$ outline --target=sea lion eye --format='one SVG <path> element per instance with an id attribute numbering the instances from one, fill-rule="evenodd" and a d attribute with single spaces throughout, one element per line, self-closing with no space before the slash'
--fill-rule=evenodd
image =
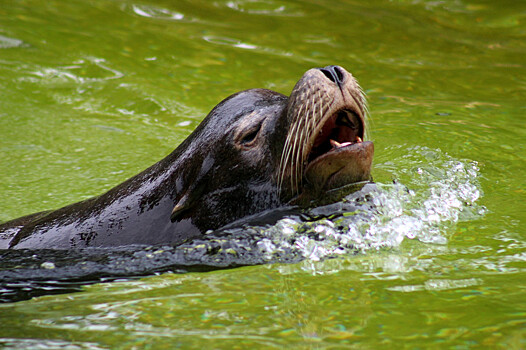
<path id="1" fill-rule="evenodd" d="M 258 124 L 252 128 L 248 129 L 248 131 L 243 134 L 239 141 L 239 143 L 243 146 L 251 146 L 251 145 L 255 140 L 258 134 L 261 129 L 261 124 Z"/>

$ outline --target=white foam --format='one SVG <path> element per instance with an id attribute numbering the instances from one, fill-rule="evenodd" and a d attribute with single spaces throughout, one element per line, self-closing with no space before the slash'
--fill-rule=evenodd
<path id="1" fill-rule="evenodd" d="M 456 160 L 440 151 L 421 147 L 408 149 L 405 155 L 390 162 L 396 165 L 392 175 L 397 179 L 393 184 L 377 184 L 378 190 L 371 193 L 364 199 L 372 209 L 366 213 L 343 216 L 333 219 L 323 219 L 312 222 L 302 222 L 285 218 L 264 232 L 267 238 L 258 245 L 259 249 L 270 258 L 276 252 L 286 248 L 299 252 L 304 258 L 315 261 L 332 256 L 381 249 L 398 247 L 404 240 L 413 239 L 432 244 L 446 244 L 453 227 L 457 222 L 483 216 L 486 209 L 476 203 L 482 194 L 478 180 L 480 172 L 476 162 Z"/>

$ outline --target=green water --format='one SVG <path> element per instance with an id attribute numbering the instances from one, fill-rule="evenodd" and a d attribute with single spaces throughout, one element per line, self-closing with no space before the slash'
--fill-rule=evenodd
<path id="1" fill-rule="evenodd" d="M 304 1 L 75 1 L 0 1 L 0 221 L 41 210 L 56 208 L 103 192 L 164 157 L 188 135 L 211 108 L 227 95 L 246 88 L 264 87 L 288 94 L 303 72 L 312 67 L 339 64 L 355 74 L 369 97 L 375 153 L 374 180 L 387 185 L 395 179 L 419 193 L 429 187 L 433 192 L 409 204 L 423 210 L 427 221 L 440 202 L 435 192 L 461 193 L 466 184 L 477 196 L 461 205 L 454 215 L 428 225 L 411 240 L 411 232 L 400 242 L 320 261 L 309 259 L 295 265 L 265 265 L 206 273 L 166 274 L 137 280 L 87 286 L 81 293 L 42 297 L 17 303 L 0 305 L 0 345 L 6 348 L 73 349 L 205 348 L 229 349 L 268 348 L 324 349 L 359 348 L 498 348 L 515 349 L 526 348 L 526 245 L 524 172 L 526 168 L 526 3 L 522 1 Z M 373 226 L 385 234 L 395 230 L 396 214 L 392 214 L 389 222 Z M 438 176 L 421 178 L 418 169 Z M 472 172 L 454 172 L 456 164 Z"/>

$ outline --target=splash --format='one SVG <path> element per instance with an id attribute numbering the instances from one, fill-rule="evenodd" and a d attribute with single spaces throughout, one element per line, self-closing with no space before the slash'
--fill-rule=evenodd
<path id="1" fill-rule="evenodd" d="M 354 194 L 343 199 L 344 203 L 359 205 L 365 208 L 352 213 L 345 213 L 339 217 L 304 222 L 288 218 L 280 220 L 277 224 L 263 232 L 264 239 L 257 244 L 267 258 L 271 259 L 275 253 L 285 249 L 295 251 L 305 258 L 316 261 L 329 257 L 345 254 L 397 247 L 406 239 L 415 239 L 425 243 L 446 244 L 449 236 L 457 222 L 474 219 L 484 215 L 486 209 L 476 203 L 482 194 L 478 180 L 480 173 L 477 163 L 473 161 L 461 161 L 444 154 L 439 150 L 433 150 L 423 147 L 414 147 L 399 159 L 392 160 L 398 167 L 392 173 L 394 179 L 393 184 L 377 183 L 374 189 L 358 195 Z"/>

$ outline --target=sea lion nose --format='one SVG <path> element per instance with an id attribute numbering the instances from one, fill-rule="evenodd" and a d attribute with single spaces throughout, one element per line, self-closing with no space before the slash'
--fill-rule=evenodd
<path id="1" fill-rule="evenodd" d="M 339 86 L 341 86 L 344 80 L 345 76 L 345 75 L 342 68 L 338 66 L 333 65 L 318 69 L 330 80 L 335 83 Z"/>

